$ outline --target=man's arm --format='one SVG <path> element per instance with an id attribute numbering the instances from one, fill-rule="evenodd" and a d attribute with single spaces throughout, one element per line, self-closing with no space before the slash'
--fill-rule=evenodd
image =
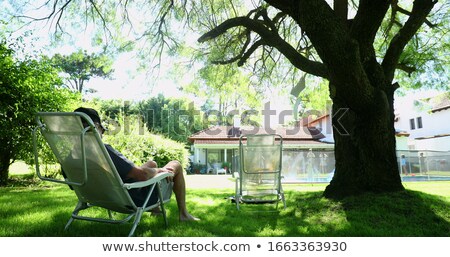
<path id="1" fill-rule="evenodd" d="M 138 181 L 145 181 L 154 177 L 158 172 L 156 168 L 138 167 L 133 167 L 128 174 L 128 178 Z"/>
<path id="2" fill-rule="evenodd" d="M 128 177 L 137 181 L 145 181 L 152 178 L 157 174 L 163 172 L 174 172 L 170 169 L 166 168 L 151 168 L 143 166 L 139 167 L 133 167 L 129 173 L 128 172 Z"/>

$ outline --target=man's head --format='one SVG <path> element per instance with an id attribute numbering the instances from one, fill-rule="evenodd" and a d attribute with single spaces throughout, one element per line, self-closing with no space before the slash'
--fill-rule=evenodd
<path id="1" fill-rule="evenodd" d="M 104 131 L 106 131 L 101 122 L 101 121 L 100 117 L 98 113 L 95 109 L 89 108 L 80 107 L 73 111 L 75 112 L 79 112 L 87 114 L 91 119 L 96 127 L 100 134 L 103 134 Z M 86 127 L 90 126 L 87 123 L 83 122 L 83 126 Z"/>

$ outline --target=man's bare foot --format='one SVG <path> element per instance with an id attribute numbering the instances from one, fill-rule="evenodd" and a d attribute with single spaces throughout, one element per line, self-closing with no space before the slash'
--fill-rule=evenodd
<path id="1" fill-rule="evenodd" d="M 183 222 L 186 221 L 199 221 L 200 219 L 195 217 L 190 214 L 182 214 L 184 215 L 180 215 L 179 220 Z"/>

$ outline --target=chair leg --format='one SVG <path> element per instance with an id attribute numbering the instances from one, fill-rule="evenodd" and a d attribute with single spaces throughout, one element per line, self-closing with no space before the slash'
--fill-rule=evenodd
<path id="1" fill-rule="evenodd" d="M 281 193 L 281 201 L 282 199 L 284 209 L 286 209 L 286 204 L 285 197 L 284 193 Z"/>
<path id="2" fill-rule="evenodd" d="M 65 226 L 64 230 L 68 230 L 68 228 L 74 220 L 73 217 L 71 217 Z"/>
<path id="3" fill-rule="evenodd" d="M 87 203 L 81 202 L 79 201 L 76 206 L 73 212 L 72 213 L 71 217 L 65 226 L 64 230 L 67 230 L 68 228 L 74 220 L 74 216 L 78 215 L 78 213 L 80 210 L 87 209 L 88 207 Z"/>
<path id="4" fill-rule="evenodd" d="M 143 212 L 143 208 L 139 207 L 137 210 L 135 217 L 135 219 L 132 227 L 128 235 L 128 237 L 132 237 L 133 236 L 136 229 L 138 225 L 139 224 L 142 217 Z"/>
<path id="5" fill-rule="evenodd" d="M 161 212 L 162 212 L 166 229 L 168 226 L 168 221 L 164 204 L 164 201 L 162 191 L 159 183 L 156 184 L 157 188 L 159 197 Z"/>
<path id="6" fill-rule="evenodd" d="M 235 201 L 236 207 L 239 212 L 240 208 L 239 203 L 240 201 L 239 186 L 240 180 L 239 182 L 239 178 L 237 178 L 235 184 Z"/>

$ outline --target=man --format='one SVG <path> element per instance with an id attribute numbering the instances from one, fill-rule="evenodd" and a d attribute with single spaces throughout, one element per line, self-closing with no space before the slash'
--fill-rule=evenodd
<path id="1" fill-rule="evenodd" d="M 157 173 L 166 172 L 174 173 L 174 178 L 170 177 L 170 181 L 164 181 L 160 184 L 164 195 L 170 197 L 172 190 L 175 194 L 179 212 L 179 217 L 180 221 L 194 221 L 199 219 L 191 215 L 188 211 L 186 205 L 186 196 L 185 181 L 182 166 L 178 161 L 171 161 L 162 168 L 158 168 L 156 162 L 151 160 L 139 167 L 125 157 L 119 152 L 108 144 L 104 144 L 121 178 L 124 183 L 130 183 L 140 181 L 144 181 L 153 178 Z M 97 111 L 91 108 L 86 108 L 80 107 L 74 111 L 87 114 L 93 121 L 100 136 L 105 132 L 105 128 L 102 126 L 100 118 Z M 141 206 L 148 193 L 148 187 L 145 188 L 129 190 L 130 195 L 135 203 Z M 150 198 L 150 203 L 157 201 L 157 196 L 155 191 Z M 82 124 L 87 128 L 88 124 Z"/>

